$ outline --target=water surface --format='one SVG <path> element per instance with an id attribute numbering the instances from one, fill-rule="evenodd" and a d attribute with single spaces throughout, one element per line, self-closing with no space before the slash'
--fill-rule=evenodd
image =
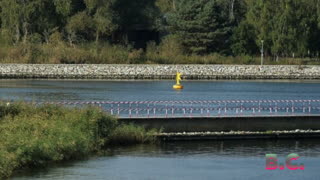
<path id="1" fill-rule="evenodd" d="M 271 81 L 267 80 L 255 81 L 184 81 L 185 90 L 179 91 L 171 89 L 174 82 L 170 81 L 113 81 L 91 80 L 0 80 L 0 99 L 25 100 L 48 101 L 100 101 L 104 100 L 121 101 L 144 101 L 167 100 L 257 100 L 272 99 L 276 100 L 295 99 L 320 99 L 320 81 Z"/>
<path id="2" fill-rule="evenodd" d="M 23 172 L 11 179 L 16 180 L 30 180 L 34 179 L 53 180 L 98 180 L 102 179 L 127 180 L 148 180 L 179 179 L 184 180 L 205 179 L 238 179 L 242 180 L 255 179 L 319 179 L 320 173 L 320 140 L 312 140 L 246 141 L 217 141 L 164 143 L 150 146 L 146 145 L 124 148 L 118 148 L 108 149 L 105 156 L 94 157 L 81 161 L 65 163 L 45 169 L 37 169 L 33 171 Z M 272 100 L 310 99 L 320 99 L 320 81 L 184 81 L 185 90 L 177 91 L 172 89 L 173 81 L 113 81 L 91 80 L 0 80 L 0 99 L 15 100 L 58 101 L 124 101 L 189 100 Z M 265 171 L 265 157 L 267 153 L 277 153 L 280 161 L 284 162 L 285 157 L 290 153 L 298 153 L 301 157 L 298 163 L 305 163 L 305 170 L 293 171 L 287 170 Z"/>
<path id="3" fill-rule="evenodd" d="M 39 170 L 32 172 L 24 172 L 18 176 L 11 179 L 13 180 L 29 180 L 33 179 L 50 180 L 89 180 L 87 179 L 100 180 L 106 179 L 115 180 L 174 180 L 178 179 L 185 180 L 238 179 L 242 180 L 271 179 L 281 179 L 285 180 L 306 179 L 319 179 L 320 173 L 320 145 L 319 140 L 299 140 L 263 141 L 248 140 L 244 141 L 214 141 L 192 142 L 184 142 L 164 143 L 160 145 L 143 145 L 131 147 L 109 149 L 103 157 L 94 157 L 87 160 L 76 162 L 66 164 L 62 166 L 52 167 L 45 170 Z M 292 152 L 297 153 L 302 157 L 296 162 L 299 164 L 304 162 L 305 170 L 265 170 L 265 153 L 277 153 L 281 163 L 285 163 L 285 157 Z"/>

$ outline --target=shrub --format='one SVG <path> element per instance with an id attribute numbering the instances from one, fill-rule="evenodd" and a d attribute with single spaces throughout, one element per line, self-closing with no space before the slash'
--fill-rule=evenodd
<path id="1" fill-rule="evenodd" d="M 24 167 L 40 166 L 49 162 L 53 162 L 78 158 L 99 150 L 104 144 L 108 136 L 115 127 L 117 122 L 116 119 L 105 114 L 101 109 L 93 108 L 80 109 L 60 107 L 51 105 L 38 107 L 21 103 L 8 106 L 2 104 L 0 107 L 1 114 L 0 129 L 1 134 L 0 141 L 0 149 L 1 153 L 0 160 L 0 177 L 8 176 L 12 170 Z M 11 161 L 15 163 L 11 165 Z"/>
<path id="2" fill-rule="evenodd" d="M 154 129 L 147 131 L 144 127 L 138 126 L 131 124 L 121 124 L 112 132 L 108 139 L 108 144 L 127 145 L 141 143 L 151 143 L 156 141 L 155 136 L 154 136 L 157 132 L 158 131 Z"/>
<path id="3" fill-rule="evenodd" d="M 46 105 L 38 106 L 30 104 L 20 103 L 15 103 L 7 105 L 5 102 L 0 102 L 0 178 L 7 177 L 11 175 L 14 170 L 26 167 L 34 167 L 46 165 L 49 162 L 56 162 L 73 159 L 77 159 L 99 151 L 106 145 L 111 142 L 114 144 L 125 144 L 154 142 L 154 131 L 148 131 L 141 127 L 130 125 L 119 125 L 115 118 L 105 113 L 99 108 L 95 107 L 77 108 L 73 108 L 51 105 Z"/>

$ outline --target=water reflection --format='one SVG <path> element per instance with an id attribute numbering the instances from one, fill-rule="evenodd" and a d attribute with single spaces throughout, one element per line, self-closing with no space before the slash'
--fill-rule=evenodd
<path id="1" fill-rule="evenodd" d="M 72 101 L 78 100 L 80 99 L 79 95 L 73 93 L 57 92 L 26 92 L 25 94 L 28 98 L 24 100 L 31 100 L 29 99 L 36 101 L 40 99 L 42 100 L 40 101 L 65 101 L 66 99 Z M 13 96 L 19 97 L 19 94 L 13 94 Z"/>
<path id="2" fill-rule="evenodd" d="M 272 153 L 276 152 L 280 155 L 287 155 L 289 151 L 302 154 L 305 156 L 314 157 L 320 157 L 320 139 L 306 139 L 304 140 L 266 140 L 268 141 L 260 140 L 261 141 L 253 140 L 245 140 L 239 141 L 235 140 L 223 141 L 206 141 L 184 142 L 172 142 L 162 143 L 158 145 L 146 146 L 144 145 L 131 147 L 123 149 L 124 148 L 114 148 L 107 151 L 109 154 L 107 155 L 119 155 L 142 156 L 191 156 L 195 155 L 206 156 L 224 156 L 245 157 L 260 156 L 264 157 L 266 153 Z"/>
<path id="3" fill-rule="evenodd" d="M 307 139 L 309 140 L 286 140 L 258 141 L 254 140 L 238 141 L 219 141 L 177 142 L 163 143 L 156 145 L 142 145 L 124 148 L 115 148 L 107 149 L 104 156 L 96 157 L 81 161 L 68 163 L 45 169 L 21 174 L 13 178 L 13 180 L 46 179 L 62 180 L 67 179 L 77 180 L 98 179 L 171 179 L 255 179 L 257 178 L 262 179 L 276 178 L 287 179 L 314 179 L 319 176 L 318 165 L 320 161 L 320 145 L 319 140 Z M 279 161 L 283 161 L 288 154 L 293 152 L 297 153 L 301 156 L 301 160 L 306 166 L 306 170 L 293 172 L 288 170 L 282 171 L 267 171 L 264 169 L 265 165 L 265 153 L 276 153 L 279 157 Z"/>

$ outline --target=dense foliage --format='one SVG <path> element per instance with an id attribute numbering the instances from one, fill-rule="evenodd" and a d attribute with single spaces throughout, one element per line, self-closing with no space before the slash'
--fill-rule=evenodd
<path id="1" fill-rule="evenodd" d="M 69 108 L 49 105 L 47 106 L 36 106 L 28 104 L 19 103 L 9 104 L 0 101 L 0 130 L 1 134 L 0 139 L 0 179 L 10 176 L 14 170 L 34 167 L 43 166 L 49 163 L 82 158 L 96 152 L 99 152 L 104 147 L 113 144 L 126 144 L 150 142 L 155 140 L 154 134 L 156 131 L 152 130 L 148 131 L 143 128 L 132 125 L 127 125 L 119 124 L 117 120 L 113 117 L 109 116 L 99 108 L 88 107 L 83 109 Z"/>
<path id="2" fill-rule="evenodd" d="M 256 56 L 260 54 L 260 48 L 264 42 L 265 55 L 277 59 L 282 57 L 301 58 L 319 56 L 320 42 L 320 0 L 196 0 L 66 0 L 0 0 L 0 20 L 1 25 L 0 40 L 1 47 L 24 47 L 17 56 L 14 49 L 0 51 L 0 59 L 4 62 L 9 62 L 18 58 L 35 58 L 39 53 L 46 54 L 39 57 L 46 57 L 55 56 L 54 60 L 44 60 L 40 62 L 55 63 L 87 63 L 87 59 L 83 62 L 71 57 L 60 57 L 58 52 L 47 52 L 43 50 L 34 50 L 36 45 L 51 45 L 55 47 L 61 44 L 60 49 L 83 47 L 85 43 L 87 51 L 93 52 L 95 57 L 105 56 L 100 51 L 109 47 L 108 52 L 112 53 L 112 46 L 123 46 L 123 54 L 119 58 L 130 59 L 131 54 L 138 56 L 139 62 L 151 61 L 157 63 L 171 58 L 163 55 L 171 53 L 164 50 L 173 44 L 174 58 L 178 55 L 200 55 L 217 54 L 237 56 L 244 55 Z M 133 52 L 132 46 L 125 37 L 133 30 L 158 31 L 161 35 L 161 43 L 149 47 L 150 53 L 145 48 L 143 52 Z M 88 63 L 113 63 L 113 62 L 96 57 L 97 61 L 92 60 Z M 156 61 L 149 56 L 140 57 L 141 54 L 146 55 L 152 53 L 157 55 Z M 123 63 L 136 63 L 135 60 L 122 60 Z M 35 63 L 28 59 L 28 63 Z M 33 51 L 37 51 L 34 56 Z"/>

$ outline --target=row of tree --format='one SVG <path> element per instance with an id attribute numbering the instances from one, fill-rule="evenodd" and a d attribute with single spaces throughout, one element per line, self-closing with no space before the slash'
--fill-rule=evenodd
<path id="1" fill-rule="evenodd" d="M 257 48 L 256 45 L 260 47 L 263 40 L 267 53 L 276 56 L 291 56 L 293 57 L 298 56 L 302 57 L 314 55 L 319 55 L 318 53 L 320 49 L 320 41 L 318 40 L 320 37 L 320 0 L 246 0 L 247 11 L 244 17 L 240 23 L 235 29 L 233 39 L 234 43 L 232 47 L 235 53 L 253 54 Z"/>
<path id="2" fill-rule="evenodd" d="M 153 27 L 159 18 L 160 12 L 153 0 L 0 0 L 0 13 L 2 34 L 5 34 L 7 42 L 12 43 L 26 42 L 29 40 L 48 42 L 50 35 L 57 31 L 63 34 L 67 40 L 71 43 L 75 42 L 80 39 L 88 41 L 94 40 L 99 41 L 101 36 L 106 37 L 119 30 L 124 31 L 133 28 L 138 25 L 147 28 Z"/>
<path id="3" fill-rule="evenodd" d="M 111 36 L 116 32 L 122 31 L 124 32 L 135 29 L 150 29 L 157 30 L 163 34 L 171 34 L 181 39 L 181 43 L 185 49 L 185 53 L 203 54 L 214 53 L 231 54 L 235 55 L 244 54 L 256 55 L 260 53 L 260 49 L 263 40 L 266 54 L 276 56 L 305 56 L 318 55 L 320 47 L 320 0 L 0 0 L 1 38 L 2 43 L 12 44 L 31 41 L 42 43 L 50 41 L 50 36 L 55 33 L 60 33 L 64 40 L 72 44 L 82 41 L 109 41 Z"/>

